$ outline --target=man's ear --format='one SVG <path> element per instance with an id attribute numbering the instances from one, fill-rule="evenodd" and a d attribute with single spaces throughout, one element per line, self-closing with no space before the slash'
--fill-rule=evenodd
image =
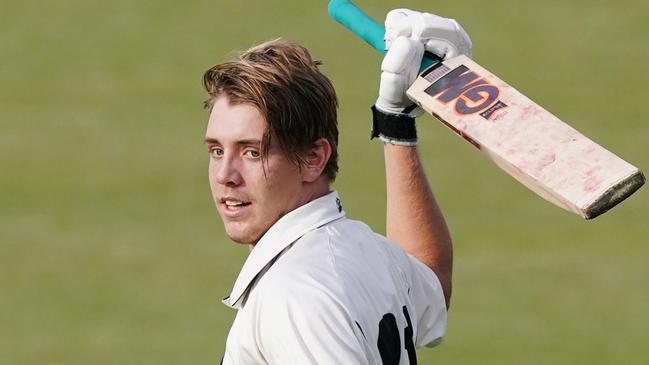
<path id="1" fill-rule="evenodd" d="M 332 149 L 330 144 L 326 138 L 320 138 L 314 142 L 314 146 L 307 151 L 306 163 L 301 170 L 302 178 L 304 182 L 314 182 L 321 176 L 332 153 Z"/>

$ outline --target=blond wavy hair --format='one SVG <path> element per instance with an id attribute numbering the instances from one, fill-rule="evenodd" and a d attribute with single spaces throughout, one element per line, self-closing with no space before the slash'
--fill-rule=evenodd
<path id="1" fill-rule="evenodd" d="M 296 43 L 277 39 L 253 47 L 239 54 L 227 62 L 215 65 L 206 71 L 203 76 L 203 85 L 210 97 L 205 102 L 205 107 L 210 110 L 218 97 L 227 96 L 231 104 L 246 103 L 255 106 L 265 119 L 267 126 L 262 142 L 262 158 L 267 155 L 271 139 L 274 138 L 281 149 L 288 158 L 299 167 L 304 166 L 308 158 L 307 151 L 314 146 L 314 142 L 321 138 L 327 139 L 332 148 L 332 154 L 323 172 L 331 181 L 335 180 L 338 169 L 338 158 L 337 97 L 331 81 L 319 71 L 318 67 L 321 63 L 313 59 L 307 49 Z"/>

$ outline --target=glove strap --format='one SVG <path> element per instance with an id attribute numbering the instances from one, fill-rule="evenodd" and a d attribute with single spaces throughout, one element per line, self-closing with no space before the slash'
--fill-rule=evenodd
<path id="1" fill-rule="evenodd" d="M 415 124 L 415 118 L 404 114 L 391 114 L 380 111 L 374 106 L 372 106 L 373 124 L 372 123 L 371 139 L 378 137 L 384 142 L 385 142 L 397 145 L 413 147 L 417 145 L 417 134 Z"/>

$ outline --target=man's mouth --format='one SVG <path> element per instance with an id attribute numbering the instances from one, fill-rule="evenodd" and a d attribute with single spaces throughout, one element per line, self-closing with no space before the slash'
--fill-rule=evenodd
<path id="1" fill-rule="evenodd" d="M 246 206 L 251 204 L 250 202 L 238 200 L 227 199 L 222 202 L 228 207 L 235 207 Z"/>
<path id="2" fill-rule="evenodd" d="M 224 217 L 226 217 L 229 219 L 239 219 L 244 217 L 244 215 L 249 214 L 251 202 L 249 201 L 231 197 L 220 198 L 221 207 L 221 211 Z"/>

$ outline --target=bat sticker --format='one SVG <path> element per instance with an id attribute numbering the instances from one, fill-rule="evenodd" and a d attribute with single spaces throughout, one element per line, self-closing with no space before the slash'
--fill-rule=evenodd
<path id="1" fill-rule="evenodd" d="M 454 111 L 460 115 L 470 115 L 478 113 L 484 118 L 488 120 L 493 116 L 496 111 L 507 107 L 507 105 L 498 99 L 500 92 L 499 88 L 464 65 L 461 65 L 440 77 L 424 90 L 426 94 L 430 95 L 445 104 L 455 100 Z M 429 80 L 442 73 L 444 69 L 448 70 L 447 66 L 437 68 L 423 77 Z"/>

